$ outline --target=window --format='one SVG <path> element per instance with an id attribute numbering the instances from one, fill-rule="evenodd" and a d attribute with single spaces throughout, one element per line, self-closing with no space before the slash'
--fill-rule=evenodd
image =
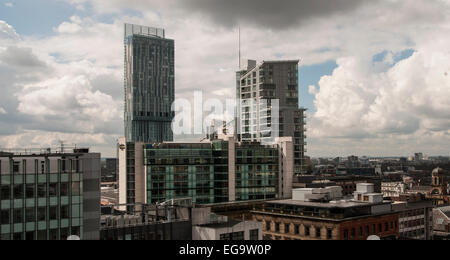
<path id="1" fill-rule="evenodd" d="M 22 223 L 24 222 L 23 215 L 23 209 L 14 209 L 13 214 L 14 212 L 13 216 L 14 224 Z"/>
<path id="2" fill-rule="evenodd" d="M 68 196 L 69 194 L 69 184 L 67 183 L 61 183 L 60 186 L 60 196 Z"/>
<path id="3" fill-rule="evenodd" d="M 1 216 L 0 214 L 1 219 L 0 220 L 2 225 L 5 225 L 10 224 L 10 210 L 6 209 L 2 209 L 1 212 Z"/>
<path id="4" fill-rule="evenodd" d="M 288 234 L 289 232 L 290 234 L 290 225 L 289 224 L 285 224 L 285 229 L 284 233 Z"/>
<path id="5" fill-rule="evenodd" d="M 300 232 L 300 230 L 299 225 L 295 225 L 295 229 L 294 227 L 295 231 L 295 234 L 299 234 Z"/>
<path id="6" fill-rule="evenodd" d="M 37 217 L 38 221 L 46 221 L 46 216 L 47 214 L 46 207 L 39 207 L 38 210 L 38 215 Z"/>
<path id="7" fill-rule="evenodd" d="M 26 212 L 26 222 L 35 222 L 35 208 L 27 208 L 25 214 Z"/>
<path id="8" fill-rule="evenodd" d="M 280 232 L 280 223 L 275 223 L 275 232 Z"/>
<path id="9" fill-rule="evenodd" d="M 57 220 L 58 218 L 58 206 L 51 206 L 50 209 L 49 214 L 50 220 Z"/>
<path id="10" fill-rule="evenodd" d="M 54 196 L 58 196 L 58 183 L 52 183 L 50 184 L 49 185 L 49 195 L 50 197 Z"/>
<path id="11" fill-rule="evenodd" d="M 61 219 L 65 219 L 69 218 L 69 206 L 65 205 L 63 206 L 61 206 Z"/>
<path id="12" fill-rule="evenodd" d="M 348 240 L 348 229 L 345 229 L 344 232 L 344 240 Z"/>
<path id="13" fill-rule="evenodd" d="M 236 240 L 240 241 L 244 240 L 244 232 L 236 232 L 231 234 L 232 238 L 231 240 Z"/>
<path id="14" fill-rule="evenodd" d="M 18 185 L 14 185 L 14 198 L 17 199 L 23 199 L 24 197 L 24 185 L 22 184 L 16 184 Z"/>
<path id="15" fill-rule="evenodd" d="M 37 192 L 38 198 L 45 198 L 47 197 L 46 190 L 47 190 L 46 188 L 46 184 L 38 184 Z"/>
<path id="16" fill-rule="evenodd" d="M 34 240 L 35 232 L 31 231 L 33 232 L 26 232 L 26 240 Z"/>
<path id="17" fill-rule="evenodd" d="M 359 230 L 359 237 L 363 237 L 363 227 L 360 227 Z"/>
<path id="18" fill-rule="evenodd" d="M 11 195 L 10 186 L 8 185 L 1 185 L 1 194 L 0 196 L 1 200 L 8 200 L 12 197 L 9 196 Z"/>
<path id="19" fill-rule="evenodd" d="M 385 231 L 389 231 L 389 224 L 387 221 L 385 224 Z"/>
<path id="20" fill-rule="evenodd" d="M 356 234 L 356 232 L 355 228 L 352 228 L 351 231 L 351 237 L 352 239 L 355 238 Z"/>
<path id="21" fill-rule="evenodd" d="M 72 196 L 79 196 L 80 194 L 80 182 L 72 182 Z"/>
<path id="22" fill-rule="evenodd" d="M 311 227 L 307 226 L 305 228 L 305 236 L 310 236 L 310 228 Z"/>
<path id="23" fill-rule="evenodd" d="M 35 196 L 35 185 L 33 184 L 27 184 L 26 187 L 26 197 L 27 199 L 34 198 Z"/>
<path id="24" fill-rule="evenodd" d="M 250 230 L 250 240 L 255 241 L 255 240 L 259 240 L 259 230 L 257 229 L 253 230 Z"/>
<path id="25" fill-rule="evenodd" d="M 332 239 L 332 229 L 327 229 L 327 239 L 330 240 Z"/>

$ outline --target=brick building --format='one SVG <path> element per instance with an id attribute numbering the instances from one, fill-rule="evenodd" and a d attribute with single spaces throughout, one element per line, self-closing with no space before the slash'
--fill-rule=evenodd
<path id="1" fill-rule="evenodd" d="M 329 187 L 321 189 L 297 189 L 293 191 L 293 199 L 287 200 L 266 202 L 262 208 L 252 211 L 253 219 L 263 223 L 264 239 L 272 240 L 365 240 L 372 235 L 376 235 L 385 240 L 391 240 L 398 239 L 399 233 L 399 227 L 398 222 L 399 214 L 392 210 L 392 203 L 383 201 L 381 193 L 374 193 L 374 184 L 358 184 L 353 200 L 342 200 L 342 187 Z"/>

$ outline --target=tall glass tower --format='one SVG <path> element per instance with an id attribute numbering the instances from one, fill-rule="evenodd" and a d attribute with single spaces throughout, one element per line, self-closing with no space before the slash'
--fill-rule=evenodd
<path id="1" fill-rule="evenodd" d="M 175 97 L 174 78 L 175 73 L 174 62 L 174 40 L 165 38 L 165 31 L 161 29 L 129 24 L 125 24 L 124 80 L 125 96 L 124 118 L 125 128 L 125 135 L 127 142 L 154 142 L 173 141 L 173 133 L 171 128 L 171 124 L 174 117 L 171 107 Z"/>

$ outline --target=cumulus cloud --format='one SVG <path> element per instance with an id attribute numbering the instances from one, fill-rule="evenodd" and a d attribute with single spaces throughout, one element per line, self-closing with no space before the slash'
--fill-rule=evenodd
<path id="1" fill-rule="evenodd" d="M 419 150 L 421 146 L 429 148 L 432 142 L 435 151 L 448 152 L 447 147 L 450 142 L 449 132 L 450 126 L 450 104 L 447 100 L 450 95 L 450 80 L 445 75 L 445 68 L 450 67 L 450 54 L 447 48 L 441 48 L 442 42 L 436 43 L 431 41 L 426 44 L 418 46 L 416 52 L 410 57 L 399 62 L 385 72 L 379 72 L 374 64 L 370 60 L 357 57 L 348 57 L 337 60 L 338 67 L 331 76 L 325 76 L 319 81 L 320 89 L 315 96 L 315 105 L 318 111 L 313 114 L 310 126 L 310 136 L 316 138 L 330 138 L 339 143 L 336 139 L 342 139 L 341 144 L 356 138 L 360 140 L 361 144 L 370 143 L 366 140 L 376 140 L 384 144 L 391 143 L 395 140 L 399 142 L 390 146 L 391 151 L 401 155 L 399 144 L 407 143 Z M 388 59 L 385 63 L 393 62 Z M 446 39 L 450 45 L 450 39 Z"/>
<path id="2" fill-rule="evenodd" d="M 176 51 L 176 98 L 191 98 L 193 90 L 204 90 L 204 98 L 218 98 L 222 100 L 234 97 L 235 73 L 238 61 L 237 23 L 242 27 L 242 54 L 246 57 L 261 60 L 302 58 L 302 66 L 337 60 L 338 67 L 331 76 L 322 78 L 319 85 L 308 90 L 315 95 L 317 111 L 309 121 L 309 151 L 315 155 L 338 150 L 343 153 L 364 152 L 385 151 L 385 146 L 405 151 L 409 148 L 404 144 L 413 143 L 438 153 L 449 149 L 431 148 L 439 140 L 449 143 L 447 106 L 441 99 L 449 96 L 445 89 L 450 68 L 446 62 L 449 43 L 446 28 L 450 17 L 448 2 L 438 0 L 396 1 L 385 0 L 373 1 L 280 1 L 273 5 L 266 1 L 249 1 L 189 0 L 63 0 L 71 3 L 80 10 L 95 11 L 91 19 L 74 16 L 54 27 L 54 35 L 46 37 L 20 37 L 8 23 L 0 21 L 0 54 L 26 57 L 46 65 L 44 73 L 42 66 L 28 67 L 22 62 L 14 66 L 0 58 L 0 80 L 3 93 L 0 100 L 8 114 L 2 117 L 1 134 L 14 130 L 18 134 L 35 129 L 37 135 L 47 136 L 51 133 L 68 133 L 81 136 L 104 134 L 110 137 L 123 134 L 122 112 L 123 98 L 123 23 L 127 22 L 165 28 L 167 37 L 175 39 Z M 395 55 L 406 48 L 418 51 L 409 59 L 396 64 Z M 388 51 L 383 60 L 374 63 L 371 56 L 384 51 Z M 109 23 L 100 20 L 110 13 L 114 13 L 114 21 Z M 94 112 L 108 119 L 102 122 L 88 115 Z M 444 52 L 431 58 L 424 58 L 434 49 Z M 48 97 L 66 102 L 58 109 L 58 103 Z M 17 47 L 15 52 L 5 53 L 6 48 Z M 100 102 L 106 105 L 97 109 L 94 104 Z M 8 129 L 2 127 L 7 122 L 13 122 Z M 427 43 L 424 39 L 433 39 L 433 44 Z M 84 96 L 77 92 L 77 87 L 84 92 Z M 426 74 L 421 79 L 421 68 Z M 111 147 L 109 154 L 114 154 Z"/>

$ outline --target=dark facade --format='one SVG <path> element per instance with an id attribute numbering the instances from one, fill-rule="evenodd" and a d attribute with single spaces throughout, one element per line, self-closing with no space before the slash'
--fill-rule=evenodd
<path id="1" fill-rule="evenodd" d="M 1 216 L 1 240 L 64 240 L 71 235 L 75 235 L 85 240 L 95 240 L 99 238 L 100 209 L 100 154 L 89 153 L 85 150 L 77 150 L 70 153 L 31 153 L 27 155 L 21 154 L 0 154 Z"/>
<path id="2" fill-rule="evenodd" d="M 173 141 L 173 135 L 171 125 L 174 116 L 171 107 L 175 97 L 175 81 L 174 77 L 175 73 L 175 60 L 174 41 L 165 38 L 164 30 L 128 24 L 125 24 L 125 78 L 124 82 L 125 88 L 125 111 L 124 115 L 125 125 L 125 136 L 128 142 L 152 142 Z"/>

